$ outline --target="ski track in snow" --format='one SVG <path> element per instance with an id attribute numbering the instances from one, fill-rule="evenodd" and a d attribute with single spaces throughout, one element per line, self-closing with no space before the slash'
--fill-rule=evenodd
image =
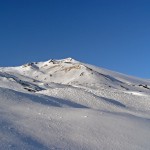
<path id="1" fill-rule="evenodd" d="M 150 81 L 128 76 L 101 68 L 79 62 L 71 58 L 60 60 L 51 60 L 44 62 L 36 62 L 17 67 L 6 67 L 0 68 L 0 150 L 72 150 L 98 150 L 102 149 L 123 150 L 150 150 L 150 144 Z"/>

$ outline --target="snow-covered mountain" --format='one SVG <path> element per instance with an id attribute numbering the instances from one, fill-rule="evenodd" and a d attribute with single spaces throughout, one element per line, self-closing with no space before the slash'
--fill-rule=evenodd
<path id="1" fill-rule="evenodd" d="M 44 62 L 36 62 L 30 63 L 17 67 L 1 67 L 0 70 L 0 149 L 31 150 L 44 149 L 49 150 L 53 149 L 74 150 L 80 149 L 91 150 L 109 149 L 120 150 L 126 149 L 135 150 L 150 150 L 150 144 L 150 81 L 129 76 L 79 62 L 71 58 L 59 60 L 51 60 Z"/>

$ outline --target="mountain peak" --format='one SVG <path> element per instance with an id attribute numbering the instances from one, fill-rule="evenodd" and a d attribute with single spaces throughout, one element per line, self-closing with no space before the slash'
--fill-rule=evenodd
<path id="1" fill-rule="evenodd" d="M 26 64 L 20 67 L 14 67 L 0 68 L 0 137 L 2 137 L 0 143 L 0 149 L 53 149 L 88 149 L 102 149 L 106 146 L 106 149 L 149 149 L 150 145 L 149 141 L 150 137 L 149 123 L 150 113 L 150 82 L 139 79 L 100 68 L 87 64 L 79 62 L 71 58 L 61 59 L 62 60 L 53 59 L 42 62 L 34 62 Z M 132 138 L 132 142 L 128 142 L 130 137 Z M 129 131 L 134 128 L 133 132 Z"/>
<path id="2" fill-rule="evenodd" d="M 51 59 L 47 62 L 60 63 L 80 63 L 78 61 L 70 57 L 62 59 Z"/>
<path id="3" fill-rule="evenodd" d="M 59 60 L 65 62 L 78 62 L 76 60 L 70 57 L 67 58 Z"/>

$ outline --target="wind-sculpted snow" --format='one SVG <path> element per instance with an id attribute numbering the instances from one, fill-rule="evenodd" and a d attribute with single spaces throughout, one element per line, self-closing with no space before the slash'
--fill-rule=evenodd
<path id="1" fill-rule="evenodd" d="M 150 144 L 150 84 L 149 80 L 139 79 L 86 64 L 77 61 L 71 58 L 60 60 L 51 60 L 44 62 L 39 62 L 29 63 L 19 67 L 6 67 L 0 68 L 0 150 L 56 150 L 60 149 L 65 150 L 98 150 L 103 149 L 126 150 L 150 150 Z"/>

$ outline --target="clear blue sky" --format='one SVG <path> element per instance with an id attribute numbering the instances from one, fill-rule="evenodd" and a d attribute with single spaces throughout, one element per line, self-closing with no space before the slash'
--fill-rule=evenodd
<path id="1" fill-rule="evenodd" d="M 53 58 L 59 59 L 67 57 L 72 57 L 78 60 L 127 74 L 145 78 L 150 78 L 150 0 L 0 0 L 0 66 L 15 66 L 34 61 L 44 61 Z"/>

